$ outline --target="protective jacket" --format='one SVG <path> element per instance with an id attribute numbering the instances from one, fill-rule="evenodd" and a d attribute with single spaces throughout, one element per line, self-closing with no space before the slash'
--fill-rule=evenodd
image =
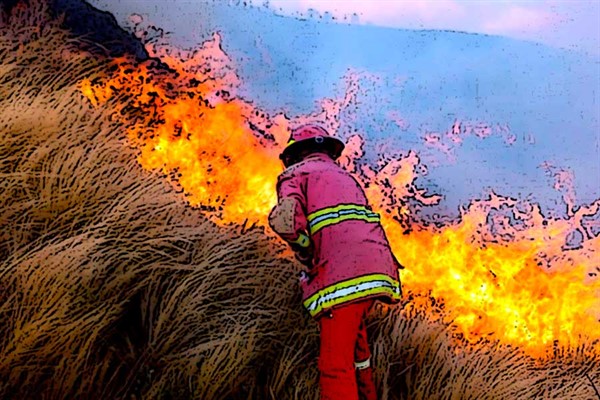
<path id="1" fill-rule="evenodd" d="M 298 248 L 310 248 L 311 266 L 307 279 L 302 280 L 303 304 L 313 317 L 317 317 L 332 307 L 364 299 L 375 298 L 391 303 L 399 301 L 401 294 L 399 271 L 400 265 L 392 253 L 377 213 L 373 212 L 369 206 L 364 192 L 354 178 L 324 153 L 315 153 L 288 168 L 279 176 L 277 184 L 278 203 L 269 216 L 270 225 L 282 238 Z"/>

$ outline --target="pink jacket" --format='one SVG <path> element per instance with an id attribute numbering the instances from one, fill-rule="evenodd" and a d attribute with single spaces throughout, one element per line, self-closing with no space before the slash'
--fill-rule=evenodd
<path id="1" fill-rule="evenodd" d="M 330 308 L 350 302 L 368 298 L 377 298 L 389 303 L 398 302 L 401 296 L 401 287 L 398 269 L 402 268 L 392 253 L 387 239 L 379 221 L 379 215 L 370 210 L 364 192 L 354 178 L 325 154 L 315 153 L 284 171 L 278 178 L 277 189 L 279 202 L 272 212 L 270 218 L 285 208 L 290 215 L 282 215 L 280 219 L 287 221 L 285 229 L 278 228 L 278 224 L 270 223 L 274 230 L 286 241 L 302 246 L 312 245 L 312 268 L 307 279 L 302 282 L 304 305 L 314 318 Z"/>

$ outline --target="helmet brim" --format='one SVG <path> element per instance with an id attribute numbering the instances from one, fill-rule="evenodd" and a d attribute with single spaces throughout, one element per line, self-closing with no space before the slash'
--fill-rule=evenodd
<path id="1" fill-rule="evenodd" d="M 315 138 L 297 141 L 287 146 L 280 155 L 280 159 L 293 157 L 305 150 L 314 150 L 316 151 L 322 149 L 327 151 L 332 157 L 335 160 L 340 157 L 345 146 L 341 140 L 333 137 L 320 137 L 321 141 L 317 142 Z"/>

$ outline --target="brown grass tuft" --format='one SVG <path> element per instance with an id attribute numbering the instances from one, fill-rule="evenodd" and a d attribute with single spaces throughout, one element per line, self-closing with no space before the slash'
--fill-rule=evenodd
<path id="1" fill-rule="evenodd" d="M 114 102 L 94 110 L 76 88 L 83 78 L 93 79 L 106 71 L 109 62 L 79 50 L 76 39 L 70 38 L 51 21 L 41 0 L 0 19 L 0 393 L 4 399 L 132 399 L 316 399 L 318 395 L 316 361 L 318 337 L 316 325 L 302 312 L 295 275 L 296 264 L 285 257 L 284 246 L 259 227 L 217 226 L 196 209 L 190 209 L 159 174 L 142 171 L 125 139 L 127 127 L 111 118 Z M 600 358 L 587 348 L 557 349 L 553 357 L 534 361 L 516 349 L 489 342 L 471 346 L 453 334 L 450 326 L 432 318 L 434 307 L 414 308 L 375 311 L 370 325 L 379 389 L 383 399 L 594 399 L 593 381 L 600 387 Z"/>

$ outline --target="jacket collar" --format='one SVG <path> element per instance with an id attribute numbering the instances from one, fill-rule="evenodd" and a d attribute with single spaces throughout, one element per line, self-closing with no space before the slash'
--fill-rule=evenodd
<path id="1" fill-rule="evenodd" d="M 334 160 L 330 157 L 327 155 L 323 153 L 312 153 L 304 158 L 303 161 L 315 160 L 328 161 L 333 162 Z"/>

